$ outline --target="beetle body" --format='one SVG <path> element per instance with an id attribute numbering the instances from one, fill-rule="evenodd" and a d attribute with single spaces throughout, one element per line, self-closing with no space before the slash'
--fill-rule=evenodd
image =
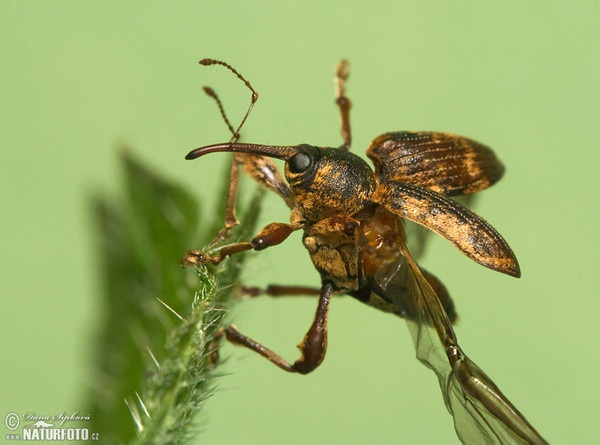
<path id="1" fill-rule="evenodd" d="M 392 173 L 399 176 L 406 170 L 405 177 L 414 179 L 413 164 L 420 162 L 422 170 L 430 165 L 421 152 L 431 149 L 420 143 L 422 139 L 434 140 L 438 134 L 429 132 L 415 133 L 388 133 L 374 140 L 367 153 L 377 167 L 375 171 L 360 157 L 348 151 L 330 148 L 321 148 L 304 144 L 296 146 L 272 146 L 234 143 L 209 146 L 194 150 L 187 155 L 188 160 L 213 152 L 227 151 L 258 155 L 248 160 L 266 166 L 265 155 L 282 159 L 286 162 L 284 173 L 291 191 L 291 224 L 294 230 L 305 229 L 322 220 L 333 217 L 353 217 L 373 206 L 381 206 L 400 217 L 408 219 L 434 231 L 446 238 L 470 258 L 486 267 L 517 277 L 521 275 L 516 257 L 505 240 L 490 224 L 470 210 L 435 189 L 451 194 L 469 193 L 487 186 L 498 179 L 504 169 L 489 148 L 458 136 L 443 134 L 446 152 L 455 146 L 459 148 L 452 159 L 452 169 L 440 169 L 439 175 L 418 176 L 414 184 L 403 182 L 392 177 Z M 397 155 L 398 150 L 391 150 L 397 143 L 401 138 L 405 146 L 401 151 L 406 157 L 422 161 L 406 162 Z M 488 161 L 473 168 L 473 160 L 478 157 L 486 157 Z M 405 134 L 418 135 L 410 145 L 408 138 L 402 138 Z M 265 245 L 260 233 L 253 242 Z M 453 171 L 464 171 L 457 181 Z M 279 189 L 285 186 L 279 183 Z"/>
<path id="2" fill-rule="evenodd" d="M 233 130 L 214 91 L 205 89 L 216 101 L 233 136 L 229 142 L 201 147 L 190 152 L 185 159 L 194 159 L 213 152 L 234 152 L 225 228 L 218 239 L 222 238 L 236 221 L 233 206 L 237 184 L 237 164 L 241 163 L 252 178 L 284 199 L 291 211 L 289 223 L 272 223 L 266 226 L 249 242 L 234 243 L 218 249 L 217 254 L 190 250 L 183 264 L 218 263 L 228 256 L 248 250 L 260 250 L 280 244 L 294 231 L 303 230 L 302 241 L 321 277 L 321 285 L 315 318 L 300 345 L 300 357 L 292 364 L 261 344 L 241 333 L 233 325 L 221 330 L 228 340 L 257 352 L 285 371 L 306 374 L 318 367 L 324 359 L 327 345 L 327 317 L 332 294 L 345 293 L 373 307 L 408 319 L 417 328 L 412 331 L 419 359 L 436 372 L 449 410 L 453 414 L 458 435 L 466 443 L 510 443 L 546 443 L 543 439 L 494 384 L 461 350 L 450 323 L 456 318 L 453 302 L 443 284 L 432 274 L 417 266 L 406 246 L 404 220 L 410 220 L 443 236 L 469 258 L 486 267 L 516 277 L 521 275 L 515 255 L 502 236 L 485 220 L 449 197 L 477 192 L 494 184 L 503 174 L 504 168 L 491 149 L 471 139 L 440 132 L 392 132 L 383 134 L 374 139 L 366 151 L 375 168 L 350 151 L 351 139 L 349 118 L 350 102 L 344 94 L 349 65 L 343 61 L 338 67 L 336 78 L 337 104 L 340 110 L 343 144 L 338 148 L 323 148 L 305 144 L 290 146 L 238 143 L 239 131 L 258 97 L 252 86 L 226 62 L 204 59 L 202 65 L 223 65 L 238 76 L 253 92 L 251 105 L 237 130 Z M 274 296 L 314 292 L 308 288 L 274 286 L 264 292 Z M 285 161 L 284 179 L 271 158 Z"/>

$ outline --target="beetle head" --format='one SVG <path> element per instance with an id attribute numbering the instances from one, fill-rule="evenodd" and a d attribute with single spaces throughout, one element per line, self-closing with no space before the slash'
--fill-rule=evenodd
<path id="1" fill-rule="evenodd" d="M 193 150 L 185 158 L 194 159 L 205 154 L 219 151 L 244 153 L 278 158 L 285 161 L 285 176 L 293 193 L 295 210 L 304 221 L 314 222 L 336 215 L 351 216 L 369 205 L 376 186 L 374 174 L 368 164 L 361 158 L 347 151 L 331 148 L 322 148 L 303 144 L 295 146 L 272 146 L 266 145 L 234 143 L 230 144 L 220 144 L 203 147 Z"/>

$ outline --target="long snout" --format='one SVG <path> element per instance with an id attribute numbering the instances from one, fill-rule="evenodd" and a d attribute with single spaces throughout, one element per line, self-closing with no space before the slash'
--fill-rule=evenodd
<path id="1" fill-rule="evenodd" d="M 197 148 L 189 152 L 184 158 L 188 160 L 195 159 L 209 153 L 218 152 L 235 152 L 267 156 L 284 160 L 288 160 L 292 156 L 297 153 L 297 148 L 290 146 L 274 146 L 257 144 L 239 143 L 221 143 Z"/>

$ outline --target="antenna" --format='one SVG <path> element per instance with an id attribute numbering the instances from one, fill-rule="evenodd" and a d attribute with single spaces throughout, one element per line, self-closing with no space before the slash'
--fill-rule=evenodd
<path id="1" fill-rule="evenodd" d="M 258 99 L 258 94 L 251 85 L 237 70 L 227 63 L 220 60 L 205 58 L 200 61 L 199 63 L 204 66 L 219 65 L 223 66 L 237 76 L 246 86 L 252 93 L 251 102 L 244 116 L 236 130 L 235 131 L 226 114 L 221 101 L 215 91 L 211 88 L 206 86 L 203 88 L 205 93 L 216 101 L 221 114 L 227 125 L 232 135 L 229 143 L 232 144 L 237 142 L 240 137 L 240 131 L 247 119 L 250 113 Z"/>

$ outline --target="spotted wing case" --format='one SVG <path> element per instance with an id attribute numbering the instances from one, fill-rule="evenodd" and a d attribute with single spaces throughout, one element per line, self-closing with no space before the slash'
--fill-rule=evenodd
<path id="1" fill-rule="evenodd" d="M 393 132 L 384 134 L 373 140 L 367 151 L 375 166 L 378 185 L 374 200 L 398 215 L 436 232 L 451 242 L 467 256 L 488 268 L 517 277 L 521 275 L 517 259 L 507 243 L 497 231 L 481 217 L 447 196 L 473 193 L 485 189 L 500 179 L 505 169 L 490 148 L 471 140 L 446 133 L 430 132 Z"/>
<path id="2" fill-rule="evenodd" d="M 484 219 L 460 204 L 441 194 L 428 189 L 400 182 L 388 181 L 379 185 L 373 199 L 394 213 L 423 226 L 439 234 L 448 240 L 471 259 L 488 268 L 516 277 L 520 277 L 520 270 L 517 259 L 508 244 L 498 232 Z"/>
<path id="3" fill-rule="evenodd" d="M 373 140 L 367 150 L 367 155 L 373 162 L 381 182 L 396 181 L 423 187 L 448 196 L 473 193 L 491 186 L 501 178 L 504 172 L 504 167 L 490 148 L 470 139 L 447 133 L 435 132 L 391 132 L 380 135 Z"/>

